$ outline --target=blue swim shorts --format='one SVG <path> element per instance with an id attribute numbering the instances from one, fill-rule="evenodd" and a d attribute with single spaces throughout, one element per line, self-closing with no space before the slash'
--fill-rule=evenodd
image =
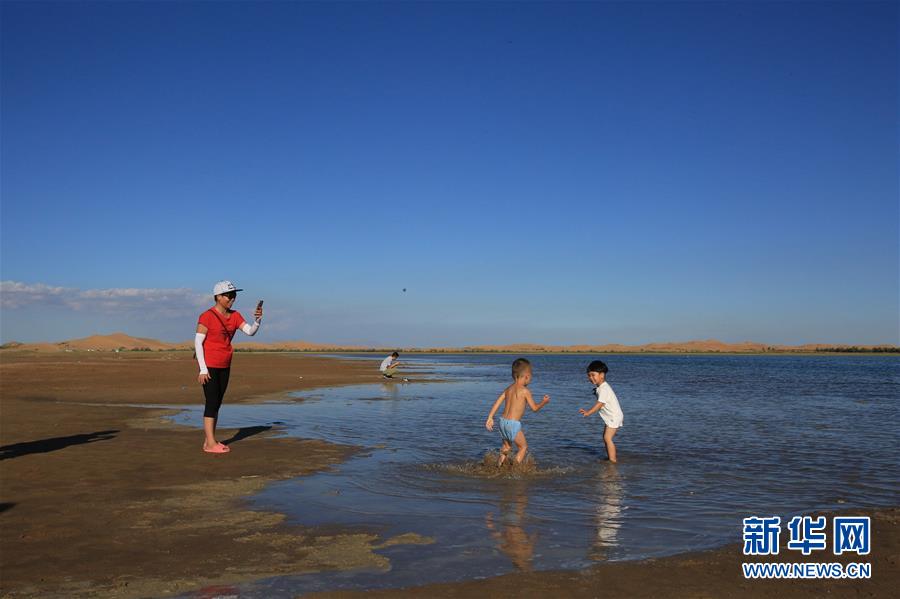
<path id="1" fill-rule="evenodd" d="M 511 443 L 512 443 L 517 435 L 522 430 L 522 423 L 518 420 L 508 419 L 501 417 L 499 419 L 499 426 L 502 439 Z"/>

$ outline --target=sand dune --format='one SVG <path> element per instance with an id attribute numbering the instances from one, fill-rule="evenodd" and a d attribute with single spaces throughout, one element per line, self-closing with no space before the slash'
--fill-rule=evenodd
<path id="1" fill-rule="evenodd" d="M 65 341 L 58 344 L 65 349 L 82 350 L 113 351 L 117 349 L 134 350 L 139 349 L 162 350 L 175 349 L 177 345 L 160 341 L 155 339 L 133 337 L 121 332 L 107 335 L 94 335 L 84 338 Z"/>
<path id="2" fill-rule="evenodd" d="M 62 341 L 54 343 L 22 343 L 13 341 L 3 345 L 0 349 L 7 350 L 18 350 L 42 352 L 75 351 L 149 350 L 156 351 L 178 349 L 187 349 L 188 343 L 179 344 L 163 342 L 155 339 L 134 337 L 120 332 L 104 335 L 93 335 L 88 337 Z"/>

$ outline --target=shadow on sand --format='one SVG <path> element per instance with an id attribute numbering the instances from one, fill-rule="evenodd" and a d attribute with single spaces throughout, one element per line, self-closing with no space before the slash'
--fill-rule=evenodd
<path id="1" fill-rule="evenodd" d="M 232 444 L 249 437 L 269 430 L 273 427 L 271 426 L 253 426 L 249 427 L 245 427 L 241 428 L 230 438 L 222 442 L 223 444 L 228 445 Z"/>
<path id="2" fill-rule="evenodd" d="M 0 460 L 10 459 L 31 454 L 53 452 L 73 445 L 77 445 L 99 441 L 113 439 L 120 430 L 110 430 L 91 433 L 52 438 L 35 441 L 12 444 L 0 447 Z"/>

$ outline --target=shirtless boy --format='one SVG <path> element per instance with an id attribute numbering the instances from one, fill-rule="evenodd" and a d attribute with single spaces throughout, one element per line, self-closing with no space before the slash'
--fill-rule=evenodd
<path id="1" fill-rule="evenodd" d="M 501 437 L 503 441 L 498 466 L 502 466 L 514 442 L 518 449 L 515 460 L 517 464 L 521 464 L 525 457 L 528 446 L 522 429 L 521 420 L 525 410 L 526 402 L 533 412 L 537 412 L 549 403 L 550 399 L 549 395 L 545 395 L 540 404 L 535 404 L 531 392 L 527 387 L 532 380 L 532 368 L 528 359 L 520 358 L 514 361 L 512 365 L 512 374 L 514 382 L 505 389 L 498 398 L 491 409 L 485 424 L 487 430 L 493 431 L 495 414 L 504 402 L 506 403 L 503 415 L 499 420 Z"/>

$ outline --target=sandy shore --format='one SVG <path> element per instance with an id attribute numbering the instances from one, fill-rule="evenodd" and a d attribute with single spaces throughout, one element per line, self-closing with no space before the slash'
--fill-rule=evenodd
<path id="1" fill-rule="evenodd" d="M 250 511 L 242 500 L 272 481 L 323 471 L 353 454 L 359 448 L 277 437 L 263 426 L 222 432 L 221 439 L 231 438 L 232 453 L 222 457 L 201 452 L 201 432 L 170 424 L 163 418 L 170 410 L 131 407 L 125 404 L 201 404 L 201 396 L 189 352 L 134 353 L 64 352 L 43 354 L 3 351 L 0 355 L 0 554 L 2 561 L 0 596 L 99 596 L 130 597 L 163 596 L 208 586 L 282 575 L 361 567 L 388 569 L 391 564 L 376 549 L 390 543 L 429 543 L 413 534 L 390 539 L 351 530 L 313 530 L 285 524 L 283 514 Z M 506 597 L 518 596 L 619 597 L 822 596 L 891 596 L 899 585 L 900 510 L 873 511 L 873 553 L 864 560 L 873 563 L 872 581 L 745 581 L 740 575 L 740 547 L 637 563 L 606 564 L 580 572 L 519 573 L 485 580 L 379 592 L 381 596 Z M 303 354 L 237 354 L 226 404 L 278 397 L 288 390 L 380 381 L 373 362 L 340 361 Z M 798 553 L 782 555 L 798 562 Z"/>
<path id="2" fill-rule="evenodd" d="M 347 458 L 357 449 L 316 441 L 276 438 L 264 427 L 222 431 L 220 439 L 232 439 L 230 455 L 203 454 L 201 432 L 170 424 L 162 417 L 173 411 L 115 405 L 140 403 L 169 404 L 201 403 L 193 362 L 189 353 L 71 353 L 37 354 L 5 352 L 0 357 L 0 460 L 0 547 L 2 551 L 2 596 L 161 596 L 216 584 L 283 574 L 360 567 L 388 568 L 387 560 L 372 551 L 389 540 L 349 531 L 316 531 L 283 525 L 283 514 L 249 511 L 240 500 L 271 481 L 315 473 Z M 372 364 L 287 354 L 237 354 L 226 404 L 273 396 L 288 390 L 381 380 Z M 404 537 L 401 542 L 426 542 L 414 537 Z"/>

